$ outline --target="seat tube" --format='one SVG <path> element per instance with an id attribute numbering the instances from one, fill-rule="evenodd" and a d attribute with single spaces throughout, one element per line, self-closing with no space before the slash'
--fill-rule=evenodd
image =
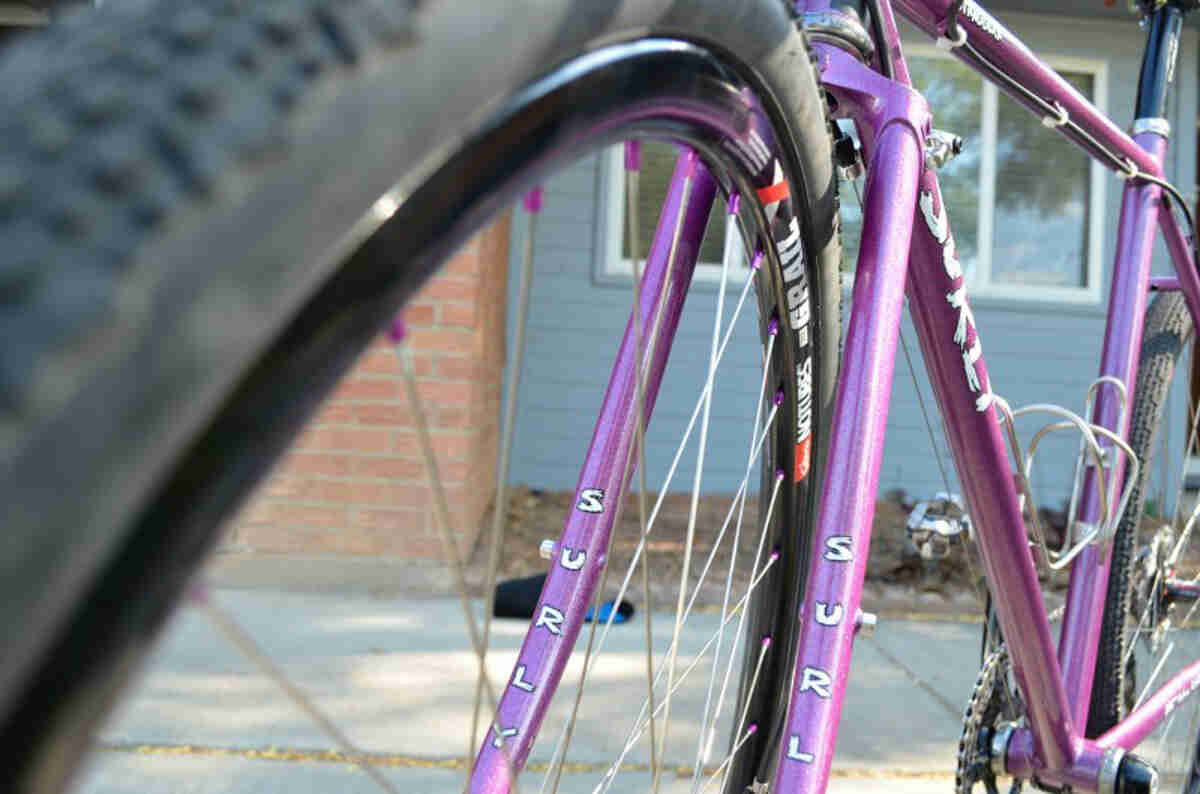
<path id="1" fill-rule="evenodd" d="M 1162 193 L 1154 184 L 1138 183 L 1127 185 L 1123 194 L 1100 375 L 1118 378 L 1126 386 L 1127 398 L 1122 400 L 1110 385 L 1099 390 L 1091 422 L 1118 432 L 1128 427 L 1134 393 L 1155 234 Z M 1077 724 L 1084 725 L 1087 720 L 1108 585 L 1111 542 L 1088 547 L 1074 562 L 1070 576 L 1059 656 Z M 1089 468 L 1084 479 L 1079 513 L 1071 519 L 1091 524 L 1101 521 L 1098 485 L 1093 469 Z M 1115 455 L 1107 477 L 1107 498 L 1110 505 L 1119 500 L 1126 464 L 1125 455 Z M 1145 133 L 1134 138 L 1160 163 L 1165 152 L 1166 140 L 1155 133 Z M 1103 439 L 1102 446 L 1111 448 L 1111 443 Z"/>
<path id="2" fill-rule="evenodd" d="M 878 134 L 864 201 L 865 217 L 855 281 L 852 310 L 835 407 L 832 436 L 817 525 L 809 558 L 808 586 L 799 613 L 801 628 L 787 723 L 771 792 L 823 792 L 827 784 L 847 678 L 873 518 L 901 312 L 916 190 L 922 162 L 923 133 L 905 118 L 886 123 Z"/>

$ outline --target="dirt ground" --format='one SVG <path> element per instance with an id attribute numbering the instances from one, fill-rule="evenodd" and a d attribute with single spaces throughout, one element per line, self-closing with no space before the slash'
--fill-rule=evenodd
<path id="1" fill-rule="evenodd" d="M 889 613 L 970 616 L 983 614 L 983 567 L 972 542 L 955 541 L 947 558 L 931 561 L 922 559 L 907 538 L 905 526 L 914 503 L 905 493 L 893 491 L 877 503 L 864 594 L 864 608 Z M 537 552 L 543 538 L 557 538 L 573 497 L 572 492 L 551 492 L 519 487 L 510 492 L 507 524 L 500 561 L 499 580 L 543 574 L 549 565 Z M 675 608 L 687 529 L 690 494 L 672 493 L 667 495 L 647 548 L 652 579 L 650 600 L 655 610 Z M 711 553 L 711 568 L 701 588 L 696 606 L 707 609 L 720 608 L 737 516 L 714 554 L 712 545 L 733 501 L 731 495 L 709 495 L 700 499 L 689 589 L 694 587 Z M 636 510 L 626 509 L 616 533 L 610 563 L 609 596 L 613 596 L 635 550 L 639 536 Z M 734 578 L 734 593 L 745 590 L 757 542 L 758 499 L 751 497 L 746 502 Z M 468 579 L 477 596 L 483 594 L 488 556 L 490 517 L 468 567 Z M 1040 574 L 1049 609 L 1054 609 L 1062 602 L 1067 582 L 1066 573 L 1053 573 L 1043 566 Z M 1055 541 L 1065 524 L 1063 513 L 1044 509 L 1040 515 Z M 642 610 L 645 601 L 639 573 L 633 578 L 627 599 Z M 652 507 L 655 494 L 646 501 Z"/>

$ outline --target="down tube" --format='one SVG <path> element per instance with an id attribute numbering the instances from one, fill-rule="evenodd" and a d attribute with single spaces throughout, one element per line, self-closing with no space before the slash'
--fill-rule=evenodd
<path id="1" fill-rule="evenodd" d="M 907 255 L 921 161 L 921 143 L 915 130 L 904 122 L 891 122 L 880 132 L 865 195 L 865 220 L 854 287 L 853 308 L 842 363 L 827 470 L 812 551 L 808 587 L 799 612 L 800 634 L 785 734 L 772 792 L 803 794 L 823 792 L 827 784 L 845 690 L 873 516 L 902 305 Z"/>
<path id="2" fill-rule="evenodd" d="M 1072 721 L 1033 561 L 1028 549 L 1026 532 L 1012 476 L 1012 469 L 993 400 L 980 342 L 966 296 L 962 268 L 955 256 L 955 247 L 935 174 L 928 169 L 920 180 L 919 213 L 913 234 L 908 289 L 911 314 L 946 427 L 973 521 L 1003 634 L 1011 640 L 1009 650 L 1020 689 L 1025 696 L 1030 726 L 1038 742 L 1038 755 L 1051 769 L 1064 767 L 1073 755 Z"/>

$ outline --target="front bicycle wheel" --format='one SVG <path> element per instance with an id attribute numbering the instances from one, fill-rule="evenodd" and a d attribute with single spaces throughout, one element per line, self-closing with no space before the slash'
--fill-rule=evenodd
<path id="1" fill-rule="evenodd" d="M 743 634 L 752 649 L 769 633 L 776 650 L 735 679 L 737 724 L 760 726 L 721 773 L 729 791 L 757 777 L 787 706 L 774 699 L 791 674 L 792 635 L 821 465 L 820 430 L 832 392 L 839 340 L 836 202 L 824 108 L 802 38 L 782 3 L 749 3 L 731 11 L 724 2 L 626 3 L 608 13 L 578 0 L 467 9 L 433 2 L 416 10 L 385 3 L 278 0 L 245 7 L 216 0 L 182 6 L 165 1 L 128 15 L 80 16 L 10 49 L 0 66 L 7 85 L 0 141 L 11 157 L 0 174 L 0 220 L 8 243 L 0 254 L 0 502 L 7 506 L 1 618 L 24 631 L 6 634 L 0 672 L 4 756 L 16 791 L 57 791 L 154 628 L 160 625 L 220 526 L 363 346 L 451 252 L 490 217 L 557 167 L 614 140 L 644 135 L 688 146 L 722 195 L 738 196 L 746 248 L 761 266 L 750 278 L 763 339 L 778 338 L 765 354 L 764 404 L 779 404 L 774 424 L 754 422 L 764 464 L 762 538 L 776 561 L 755 589 Z M 632 468 L 615 474 L 621 493 Z"/>
<path id="2" fill-rule="evenodd" d="M 1147 310 L 1137 382 L 1133 398 L 1129 443 L 1142 462 L 1141 473 L 1117 532 L 1111 557 L 1109 584 L 1088 721 L 1088 736 L 1099 737 L 1141 704 L 1176 673 L 1200 657 L 1195 618 L 1200 572 L 1200 544 L 1196 543 L 1195 528 L 1198 513 L 1194 487 L 1187 484 L 1189 452 L 1196 444 L 1197 413 L 1187 374 L 1192 366 L 1195 335 L 1192 319 L 1181 292 L 1156 295 Z M 1153 763 L 1171 788 L 1193 791 L 1196 741 L 1200 736 L 1200 699 L 1185 696 L 1171 705 L 1164 723 L 1138 746 L 1137 753 Z"/>

